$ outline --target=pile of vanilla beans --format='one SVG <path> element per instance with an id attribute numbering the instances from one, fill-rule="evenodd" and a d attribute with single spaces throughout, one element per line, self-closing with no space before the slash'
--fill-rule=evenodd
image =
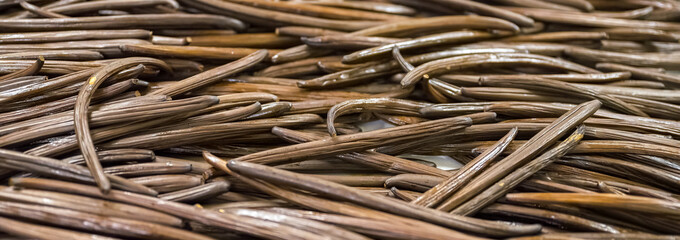
<path id="1" fill-rule="evenodd" d="M 673 0 L 378 0 L 367 1 L 177 0 L 0 0 L 0 238 L 25 239 L 546 239 L 680 239 L 680 76 L 672 71 L 680 70 L 680 2 Z M 445 170 L 423 156 L 446 156 L 464 165 L 458 169 Z M 361 126 L 381 121 L 393 127 L 362 131 Z"/>

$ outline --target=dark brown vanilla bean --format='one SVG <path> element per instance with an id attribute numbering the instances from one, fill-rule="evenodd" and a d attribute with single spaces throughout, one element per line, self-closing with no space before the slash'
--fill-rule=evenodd
<path id="1" fill-rule="evenodd" d="M 541 9 L 545 9 L 563 12 L 569 12 L 576 11 L 578 12 L 576 8 L 565 5 L 550 2 L 550 1 L 526 0 L 495 0 L 500 3 L 518 7 L 523 7 Z"/>
<path id="2" fill-rule="evenodd" d="M 456 44 L 484 40 L 495 37 L 502 34 L 495 35 L 491 33 L 476 31 L 457 31 L 455 32 L 451 32 L 425 36 L 409 40 L 379 46 L 362 50 L 343 56 L 342 63 L 359 63 L 371 60 L 378 59 L 382 56 L 388 55 L 393 48 L 398 48 L 401 50 L 408 50 L 416 48 L 428 47 L 447 44 Z"/>
<path id="3" fill-rule="evenodd" d="M 42 17 L 51 18 L 68 18 L 68 16 L 52 12 L 53 11 L 43 9 L 28 2 L 24 1 L 20 2 L 20 6 L 21 6 L 29 12 Z"/>
<path id="4" fill-rule="evenodd" d="M 129 161 L 134 161 L 143 162 L 152 161 L 155 159 L 155 155 L 153 151 L 142 149 L 117 149 L 113 150 L 101 151 L 97 153 L 100 161 L 108 163 L 116 162 Z M 82 155 L 77 155 L 67 158 L 61 160 L 71 164 L 83 164 L 85 163 Z"/>
<path id="5" fill-rule="evenodd" d="M 408 17 L 396 15 L 379 13 L 366 11 L 355 10 L 340 8 L 336 8 L 320 6 L 316 6 L 311 4 L 300 4 L 284 2 L 274 2 L 258 0 L 229 0 L 232 2 L 265 9 L 269 9 L 277 11 L 286 12 L 310 16 L 313 16 L 330 19 L 357 20 L 403 20 L 408 19 Z"/>
<path id="6" fill-rule="evenodd" d="M 494 222 L 493 223 L 476 219 L 468 218 L 462 218 L 458 215 L 444 214 L 442 212 L 427 208 L 412 205 L 392 199 L 364 192 L 339 184 L 326 181 L 316 178 L 304 176 L 262 165 L 231 160 L 228 164 L 228 168 L 241 174 L 271 181 L 325 194 L 329 194 L 335 197 L 354 202 L 359 204 L 373 207 L 377 209 L 394 213 L 399 215 L 412 217 L 441 225 L 468 231 L 484 231 L 486 235 L 503 236 L 532 232 L 540 229 L 532 226 L 528 226 L 510 225 L 506 223 Z"/>
<path id="7" fill-rule="evenodd" d="M 17 186 L 70 193 L 94 197 L 131 204 L 152 209 L 173 215 L 178 216 L 207 225 L 213 226 L 267 238 L 285 240 L 283 239 L 298 238 L 293 229 L 274 224 L 249 218 L 240 217 L 229 213 L 221 213 L 214 211 L 204 209 L 189 205 L 162 200 L 154 197 L 149 197 L 122 191 L 112 190 L 107 194 L 103 194 L 95 187 L 88 186 L 65 182 L 43 179 L 18 178 L 12 180 L 12 185 Z"/>
<path id="8" fill-rule="evenodd" d="M 585 48 L 573 47 L 565 50 L 565 54 L 569 57 L 580 61 L 595 62 L 608 62 L 644 67 L 661 67 L 672 70 L 678 69 L 677 65 L 680 61 L 677 57 L 671 54 L 657 53 L 645 53 L 631 54 L 607 51 L 587 49 Z"/>
<path id="9" fill-rule="evenodd" d="M 84 40 L 107 39 L 148 39 L 151 35 L 150 31 L 138 29 L 131 29 L 129 30 L 107 30 L 107 34 L 98 34 L 99 30 L 83 30 L 65 31 L 43 32 L 11 33 L 4 33 L 0 34 L 0 43 L 4 44 L 9 43 L 39 43 L 52 42 L 75 41 Z"/>
<path id="10" fill-rule="evenodd" d="M 580 124 L 593 114 L 601 105 L 600 101 L 595 100 L 580 105 L 572 109 L 556 120 L 549 126 L 540 131 L 519 149 L 514 152 L 474 179 L 470 183 L 466 188 L 462 189 L 449 198 L 438 207 L 439 210 L 449 211 L 457 207 L 488 187 L 492 184 L 523 164 L 556 141 L 569 130 Z"/>
<path id="11" fill-rule="evenodd" d="M 212 83 L 220 79 L 247 69 L 263 60 L 267 54 L 267 50 L 260 50 L 238 60 L 204 72 L 178 82 L 172 85 L 152 92 L 151 95 L 163 95 L 174 96 Z"/>
<path id="12" fill-rule="evenodd" d="M 442 131 L 451 132 L 458 130 L 470 125 L 473 121 L 468 117 L 459 117 L 432 121 L 369 132 L 344 135 L 324 139 L 270 150 L 256 153 L 237 158 L 240 161 L 245 161 L 266 164 L 273 164 L 301 160 L 312 157 L 328 156 L 342 153 L 358 151 L 370 149 L 378 146 L 407 141 L 411 139 L 436 133 L 441 133 Z"/>
<path id="13" fill-rule="evenodd" d="M 397 61 L 390 61 L 388 62 L 374 65 L 359 67 L 330 74 L 313 79 L 299 82 L 298 86 L 302 88 L 317 89 L 326 89 L 330 88 L 350 85 L 360 83 L 365 80 L 398 72 L 399 68 Z M 504 48 L 487 48 L 483 49 L 461 49 L 447 50 L 413 56 L 406 59 L 410 64 L 422 64 L 429 61 L 448 57 L 457 56 L 480 53 L 518 52 L 515 50 Z"/>
<path id="14" fill-rule="evenodd" d="M 589 98 L 596 99 L 603 103 L 603 105 L 628 114 L 646 117 L 650 116 L 638 108 L 619 99 L 613 96 L 596 92 L 586 88 L 559 81 L 539 78 L 533 78 L 529 81 L 522 79 L 506 79 L 498 80 L 486 77 L 484 77 L 479 80 L 480 85 L 500 87 L 516 87 L 542 91 L 547 91 L 555 93 L 568 93 L 577 95 L 586 96 Z"/>
<path id="15" fill-rule="evenodd" d="M 194 27 L 203 25 L 203 28 L 207 27 L 230 28 L 240 30 L 246 28 L 242 22 L 235 19 L 221 16 L 202 14 L 136 14 L 134 15 L 104 16 L 67 18 L 59 19 L 0 19 L 0 26 L 2 32 L 19 31 L 33 32 L 38 31 L 80 30 L 109 29 L 117 29 L 126 28 L 137 29 L 141 28 L 162 29 L 181 27 Z"/>
<path id="16" fill-rule="evenodd" d="M 503 41 L 518 42 L 564 42 L 568 41 L 591 40 L 599 40 L 608 39 L 608 35 L 604 32 L 551 32 L 549 33 L 541 33 L 529 35 L 515 36 L 501 39 Z"/>
<path id="17" fill-rule="evenodd" d="M 579 229 L 595 231 L 601 232 L 616 233 L 626 232 L 631 230 L 621 228 L 614 225 L 610 225 L 567 214 L 534 208 L 524 207 L 505 204 L 493 204 L 483 209 L 482 212 L 486 214 L 497 214 L 522 218 L 539 219 L 550 224 L 554 224 L 575 230 Z"/>
<path id="18" fill-rule="evenodd" d="M 117 139 L 103 145 L 104 148 L 145 147 L 152 149 L 161 149 L 181 145 L 185 143 L 206 142 L 213 140 L 246 135 L 254 133 L 260 133 L 269 131 L 273 126 L 300 126 L 308 124 L 321 122 L 321 118 L 317 115 L 313 114 L 300 114 L 284 116 L 278 118 L 254 120 L 239 122 L 204 125 L 196 127 L 173 130 L 165 132 L 163 131 Z"/>
<path id="19" fill-rule="evenodd" d="M 86 163 L 91 172 L 94 179 L 103 192 L 107 192 L 110 188 L 110 183 L 108 179 L 103 176 L 103 171 L 101 165 L 98 160 L 95 147 L 90 132 L 87 116 L 87 110 L 94 92 L 105 80 L 121 70 L 140 64 L 145 64 L 154 65 L 170 72 L 172 71 L 169 66 L 160 60 L 149 58 L 127 58 L 111 63 L 89 77 L 88 84 L 82 86 L 75 104 L 74 113 L 74 122 L 76 137 Z"/>
<path id="20" fill-rule="evenodd" d="M 376 47 L 386 44 L 390 44 L 403 41 L 405 39 L 399 38 L 376 37 L 358 36 L 347 34 L 342 34 L 338 35 L 321 36 L 311 37 L 304 37 L 300 39 L 307 45 L 318 48 L 327 48 L 353 50 L 361 49 L 365 48 Z"/>
<path id="21" fill-rule="evenodd" d="M 61 13 L 69 15 L 89 12 L 93 12 L 97 10 L 101 10 L 105 9 L 110 10 L 121 10 L 125 9 L 149 7 L 162 5 L 175 9 L 179 7 L 175 1 L 167 0 L 141 0 L 127 1 L 113 0 L 109 0 L 105 2 L 84 2 L 68 4 L 68 5 L 48 7 L 47 10 L 57 13 Z"/>
<path id="22" fill-rule="evenodd" d="M 666 83 L 680 85 L 680 78 L 672 75 L 650 71 L 641 68 L 637 68 L 620 64 L 612 63 L 600 63 L 595 67 L 602 70 L 611 71 L 626 71 L 631 72 L 632 76 L 636 77 L 636 78 L 652 80 L 658 81 Z"/>
<path id="23" fill-rule="evenodd" d="M 375 111 L 386 113 L 408 115 L 420 115 L 418 111 L 420 108 L 429 106 L 430 105 L 407 100 L 384 98 L 374 98 L 372 99 L 362 99 L 346 101 L 333 106 L 328 112 L 327 117 L 328 132 L 333 136 L 337 136 L 334 126 L 335 119 L 340 116 L 345 114 L 361 112 L 366 110 Z"/>
<path id="24" fill-rule="evenodd" d="M 414 9 L 401 5 L 393 4 L 385 2 L 364 2 L 360 3 L 346 2 L 336 2 L 314 1 L 309 2 L 316 5 L 337 7 L 339 8 L 356 9 L 369 11 L 374 12 L 387 13 L 391 14 L 406 15 L 412 15 L 416 13 Z"/>
<path id="25" fill-rule="evenodd" d="M 151 188 L 160 193 L 172 192 L 190 188 L 198 186 L 202 184 L 204 180 L 202 177 L 194 175 L 176 174 L 165 174 L 161 175 L 155 175 L 132 178 L 128 179 L 130 180 L 148 187 Z M 195 164 L 192 163 L 192 171 L 194 168 Z"/>
<path id="26" fill-rule="evenodd" d="M 0 217 L 0 228 L 2 231 L 16 236 L 30 238 L 39 238 L 48 239 L 52 238 L 57 239 L 91 240 L 101 239 L 104 240 L 113 240 L 118 238 L 107 237 L 88 233 L 83 233 L 75 231 L 46 226 L 33 223 L 18 221 L 7 218 Z"/>
<path id="27" fill-rule="evenodd" d="M 452 71 L 461 70 L 482 64 L 485 66 L 508 66 L 525 65 L 541 67 L 555 68 L 582 73 L 600 73 L 596 70 L 592 69 L 573 63 L 553 58 L 530 54 L 507 53 L 507 54 L 500 53 L 498 54 L 476 54 L 457 57 L 447 58 L 429 62 L 419 66 L 412 71 L 406 74 L 401 81 L 402 86 L 408 87 L 415 84 L 422 78 L 428 78 L 446 73 Z"/>
<path id="28" fill-rule="evenodd" d="M 44 65 L 45 60 L 43 57 L 39 57 L 38 60 L 29 67 L 25 69 L 1 76 L 0 77 L 0 81 L 6 81 L 6 80 L 19 77 L 32 75 L 38 73 Z"/>
<path id="29" fill-rule="evenodd" d="M 492 16 L 508 20 L 520 26 L 525 27 L 529 27 L 534 25 L 534 21 L 532 19 L 525 16 L 508 11 L 503 9 L 480 3 L 474 1 L 462 0 L 432 0 L 430 1 L 454 9 L 459 9 L 477 13 L 481 15 Z"/>
<path id="30" fill-rule="evenodd" d="M 451 175 L 447 172 L 436 168 L 430 167 L 401 158 L 375 152 L 371 151 L 365 151 L 361 152 L 348 153 L 337 155 L 336 157 L 346 161 L 358 164 L 370 166 L 376 169 L 392 173 L 415 173 L 428 174 L 438 176 L 447 176 Z M 287 140 L 298 143 L 323 139 L 300 131 L 296 131 L 278 127 L 274 127 L 272 130 L 273 133 Z"/>
<path id="31" fill-rule="evenodd" d="M 167 101 L 155 103 L 151 101 L 134 104 L 134 102 L 128 106 L 113 106 L 95 111 L 90 111 L 90 125 L 96 127 L 133 121 L 141 121 L 158 118 L 174 116 L 183 113 L 200 110 L 215 104 L 219 100 L 213 96 L 202 96 L 193 98 L 171 101 Z M 30 125 L 24 124 L 14 124 L 13 129 L 19 127 L 23 127 L 23 131 L 11 133 L 0 137 L 0 146 L 11 145 L 16 143 L 39 139 L 44 137 L 57 135 L 74 130 L 72 111 L 56 114 L 41 118 L 45 120 Z"/>
<path id="32" fill-rule="evenodd" d="M 378 22 L 364 21 L 334 20 L 318 18 L 280 12 L 257 8 L 229 2 L 209 0 L 201 0 L 197 1 L 180 1 L 188 5 L 208 12 L 213 13 L 236 17 L 244 17 L 248 19 L 254 19 L 258 22 L 266 21 L 268 19 L 275 19 L 274 22 L 267 22 L 268 25 L 272 25 L 277 22 L 297 25 L 326 28 L 344 31 L 353 31 L 378 25 Z"/>
<path id="33" fill-rule="evenodd" d="M 158 163 L 155 162 L 151 163 L 143 163 L 123 165 L 108 167 L 103 169 L 104 172 L 112 175 L 126 177 L 133 177 L 150 175 L 167 174 L 179 174 L 188 173 L 191 169 L 191 164 L 187 163 L 163 162 Z"/>
<path id="34" fill-rule="evenodd" d="M 97 233 L 108 235 L 117 235 L 127 237 L 143 237 L 173 239 L 198 239 L 207 240 L 214 239 L 199 234 L 179 229 L 152 223 L 122 218 L 103 216 L 72 210 L 43 206 L 12 202 L 0 201 L 0 211 L 5 215 L 24 218 L 39 222 L 53 224 L 64 227 L 71 227 L 86 231 L 93 231 Z"/>
<path id="35" fill-rule="evenodd" d="M 135 206 L 76 195 L 54 192 L 37 190 L 23 189 L 18 189 L 10 187 L 2 187 L 0 190 L 0 198 L 6 201 L 29 203 L 38 205 L 42 205 L 68 209 L 95 214 L 104 216 L 108 216 L 146 221 L 171 226 L 182 227 L 182 220 L 178 218 L 151 210 Z"/>
<path id="36" fill-rule="evenodd" d="M 410 202 L 411 204 L 429 207 L 435 207 L 443 200 L 447 198 L 478 174 L 478 173 L 483 171 L 494 159 L 500 155 L 503 151 L 515 137 L 517 133 L 518 128 L 514 128 L 502 138 L 491 148 L 481 154 L 474 159 L 445 180 L 428 190 L 416 199 Z"/>
<path id="37" fill-rule="evenodd" d="M 228 191 L 230 186 L 230 182 L 224 179 L 218 179 L 211 180 L 211 182 L 201 185 L 177 191 L 161 194 L 157 197 L 164 200 L 179 202 L 194 202 L 206 199 L 209 199 L 213 197 Z"/>
<path id="38" fill-rule="evenodd" d="M 406 226 L 413 225 L 426 229 L 430 229 L 429 234 L 444 234 L 440 227 L 422 222 L 414 219 L 406 218 L 395 215 L 385 213 L 380 211 L 328 200 L 305 194 L 301 194 L 284 189 L 270 183 L 258 181 L 241 175 L 231 170 L 228 166 L 225 161 L 209 153 L 204 152 L 204 156 L 209 163 L 218 168 L 232 175 L 237 177 L 251 185 L 277 197 L 283 198 L 296 204 L 328 212 L 341 213 L 347 215 L 366 218 L 396 221 L 398 223 L 405 224 Z M 477 238 L 448 229 L 446 229 L 449 235 L 446 238 L 453 236 L 461 238 Z M 364 192 L 350 188 L 352 192 L 356 192 L 362 195 L 368 194 L 372 197 L 382 199 L 397 204 L 397 202 L 393 202 L 388 198 L 380 198 L 380 196 Z M 337 184 L 329 183 L 325 183 L 335 186 Z"/>
<path id="39" fill-rule="evenodd" d="M 0 159 L 4 168 L 24 171 L 50 176 L 91 183 L 94 183 L 92 175 L 87 169 L 81 166 L 73 164 L 69 164 L 58 160 L 44 157 L 33 156 L 9 150 L 0 149 Z M 123 178 L 105 174 L 104 176 L 113 182 L 114 187 L 133 192 L 150 195 L 158 194 L 153 190 Z"/>
<path id="40" fill-rule="evenodd" d="M 278 35 L 308 37 L 324 36 L 337 35 L 341 35 L 346 33 L 344 32 L 337 31 L 321 28 L 306 27 L 294 26 L 287 26 L 281 27 L 276 28 L 275 33 Z"/>
<path id="41" fill-rule="evenodd" d="M 132 44 L 120 45 L 120 50 L 127 53 L 153 56 L 171 58 L 181 58 L 205 60 L 236 60 L 245 57 L 258 51 L 258 49 L 252 48 L 233 48 L 213 47 L 191 46 L 177 46 L 159 45 L 137 44 Z M 272 54 L 278 52 L 272 49 L 268 51 Z"/>
<path id="42" fill-rule="evenodd" d="M 196 46 L 228 47 L 235 48 L 284 48 L 293 46 L 300 43 L 298 38 L 283 36 L 277 36 L 276 34 L 268 33 L 255 33 L 249 34 L 238 34 L 225 36 L 223 35 L 219 36 L 211 35 L 186 37 L 189 45 Z"/>
<path id="43" fill-rule="evenodd" d="M 255 73 L 255 76 L 272 77 L 293 77 L 299 74 L 304 75 L 310 73 L 315 73 L 319 71 L 317 63 L 324 60 L 337 60 L 341 58 L 338 56 L 328 56 L 326 57 L 312 58 L 281 64 L 271 66 Z"/>
<path id="44" fill-rule="evenodd" d="M 452 213 L 464 215 L 470 215 L 478 211 L 504 195 L 521 182 L 541 169 L 564 155 L 576 146 L 584 136 L 585 126 L 583 124 L 563 142 L 534 159 L 525 165 L 517 169 L 473 198 L 453 210 Z"/>
<path id="45" fill-rule="evenodd" d="M 640 28 L 647 29 L 668 30 L 672 31 L 680 29 L 680 25 L 675 23 L 654 21 L 621 19 L 595 16 L 577 12 L 569 11 L 571 12 L 525 8 L 512 8 L 511 10 L 533 18 L 540 21 L 546 22 L 567 24 L 571 24 L 579 26 L 612 28 L 620 27 L 627 28 Z"/>
<path id="46" fill-rule="evenodd" d="M 680 203 L 667 201 L 644 197 L 634 196 L 625 196 L 613 194 L 605 194 L 601 193 L 595 194 L 571 193 L 513 193 L 505 196 L 510 201 L 517 201 L 541 203 L 557 203 L 570 204 L 587 207 L 609 208 L 618 209 L 624 209 L 627 211 L 631 211 L 654 214 L 661 214 L 676 215 L 680 214 L 676 208 Z"/>

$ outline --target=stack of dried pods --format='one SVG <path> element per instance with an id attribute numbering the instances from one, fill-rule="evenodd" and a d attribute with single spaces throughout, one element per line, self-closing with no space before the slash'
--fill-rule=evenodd
<path id="1" fill-rule="evenodd" d="M 679 239 L 680 227 L 680 78 L 671 71 L 680 69 L 680 2 L 673 0 L 385 0 L 362 1 L 182 0 L 0 0 L 0 236 L 22 239 L 446 239 Z M 421 156 L 447 156 L 464 166 L 448 171 Z M 376 130 L 360 130 L 368 122 L 380 121 L 394 126 Z"/>

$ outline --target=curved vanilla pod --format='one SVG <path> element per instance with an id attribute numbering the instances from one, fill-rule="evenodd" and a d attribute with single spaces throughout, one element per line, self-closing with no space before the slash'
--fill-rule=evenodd
<path id="1" fill-rule="evenodd" d="M 97 88 L 106 80 L 113 75 L 125 69 L 141 64 L 153 65 L 172 73 L 172 69 L 164 62 L 158 59 L 137 57 L 133 57 L 115 61 L 104 67 L 95 73 L 88 79 L 88 83 L 83 85 L 78 95 L 74 110 L 74 124 L 76 137 L 84 158 L 97 184 L 103 192 L 107 192 L 111 187 L 108 178 L 104 177 L 103 171 L 101 165 L 98 160 L 95 147 L 90 132 L 87 113 L 91 98 Z"/>
<path id="2" fill-rule="evenodd" d="M 447 97 L 455 100 L 462 101 L 472 101 L 472 99 L 462 96 L 462 88 L 451 84 L 447 83 L 435 78 L 432 78 L 427 80 L 427 89 L 430 94 L 436 99 L 440 102 L 448 102 Z M 392 48 L 392 55 L 394 59 L 398 62 L 402 69 L 406 72 L 412 71 L 415 67 L 411 63 L 406 60 L 400 52 L 399 48 Z"/>
<path id="3" fill-rule="evenodd" d="M 449 172 L 433 167 L 428 166 L 408 160 L 402 158 L 376 152 L 368 150 L 370 151 L 361 151 L 336 155 L 335 157 L 343 160 L 349 162 L 370 167 L 382 171 L 392 173 L 412 173 L 425 174 L 444 177 L 452 175 Z M 323 138 L 305 132 L 292 130 L 279 127 L 273 127 L 272 133 L 288 141 L 299 143 L 320 140 Z"/>
<path id="4" fill-rule="evenodd" d="M 330 109 L 328 110 L 327 117 L 327 121 L 328 131 L 331 136 L 338 136 L 334 126 L 335 119 L 340 116 L 352 113 L 359 113 L 365 111 L 375 111 L 383 113 L 404 115 L 413 116 L 420 116 L 419 108 L 430 106 L 432 104 L 392 98 L 369 98 L 367 99 L 358 99 L 345 101 L 335 105 Z"/>
<path id="5" fill-rule="evenodd" d="M 411 205 L 401 201 L 359 190 L 343 185 L 314 177 L 278 169 L 258 164 L 239 161 L 235 160 L 230 160 L 227 165 L 229 169 L 240 174 L 264 180 L 330 196 L 399 215 L 418 219 L 439 225 L 489 236 L 504 237 L 529 234 L 540 231 L 540 225 L 521 225 L 502 222 L 490 221 L 477 219 L 450 214 L 424 207 Z"/>
<path id="6" fill-rule="evenodd" d="M 515 170 L 488 188 L 453 210 L 452 213 L 464 215 L 472 215 L 498 199 L 508 193 L 520 183 L 548 165 L 562 157 L 576 146 L 584 136 L 585 132 L 585 125 L 580 125 L 567 139 L 557 145 L 531 161 Z"/>
<path id="7" fill-rule="evenodd" d="M 401 83 L 402 87 L 410 87 L 416 84 L 422 78 L 428 78 L 454 71 L 458 71 L 473 67 L 477 67 L 481 65 L 485 67 L 502 66 L 523 66 L 544 67 L 582 73 L 599 73 L 599 71 L 580 65 L 574 63 L 559 59 L 532 54 L 510 53 L 499 53 L 497 54 L 476 54 L 447 58 L 428 62 L 417 67 L 412 71 L 408 73 L 402 78 Z"/>
<path id="8" fill-rule="evenodd" d="M 470 162 L 466 163 L 463 167 L 457 170 L 453 175 L 448 177 L 443 181 L 428 190 L 416 199 L 409 203 L 426 207 L 436 207 L 441 201 L 446 199 L 477 175 L 490 165 L 492 161 L 498 157 L 509 144 L 509 143 L 513 141 L 519 129 L 515 127 L 509 131 L 506 135 L 497 142 L 490 148 L 485 151 Z"/>
<path id="9" fill-rule="evenodd" d="M 573 108 L 539 132 L 519 148 L 490 168 L 476 177 L 464 188 L 457 192 L 440 205 L 437 210 L 449 211 L 459 206 L 463 203 L 472 198 L 498 180 L 504 177 L 556 142 L 559 138 L 574 127 L 581 124 L 598 110 L 601 105 L 600 101 L 594 100 L 579 105 Z"/>
<path id="10" fill-rule="evenodd" d="M 672 22 L 668 22 L 644 20 L 618 19 L 617 18 L 601 17 L 587 13 L 583 13 L 575 11 L 559 11 L 531 8 L 511 8 L 510 10 L 520 13 L 539 21 L 550 23 L 555 23 L 572 25 L 590 27 L 617 28 L 618 27 L 625 28 L 648 29 L 675 31 L 680 30 L 680 24 Z"/>
<path id="11" fill-rule="evenodd" d="M 268 54 L 267 50 L 259 50 L 251 54 L 236 61 L 220 66 L 185 79 L 171 85 L 149 93 L 149 95 L 167 95 L 172 97 L 192 90 L 215 82 L 223 78 L 243 71 L 262 61 Z"/>
<path id="12" fill-rule="evenodd" d="M 32 64 L 32 65 L 25 69 L 1 76 L 0 77 L 0 81 L 4 81 L 6 80 L 24 76 L 28 76 L 33 75 L 39 72 L 42 67 L 43 67 L 45 60 L 41 55 L 36 62 Z"/>

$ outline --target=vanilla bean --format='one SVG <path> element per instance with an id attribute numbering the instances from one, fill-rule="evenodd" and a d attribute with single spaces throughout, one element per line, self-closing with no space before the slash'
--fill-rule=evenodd
<path id="1" fill-rule="evenodd" d="M 582 124 L 584 120 L 591 116 L 602 104 L 598 101 L 594 100 L 575 107 L 535 135 L 519 149 L 518 149 L 495 165 L 473 179 L 467 187 L 457 192 L 441 204 L 437 209 L 447 211 L 449 211 L 459 206 L 466 201 L 485 189 L 498 180 L 506 176 L 517 168 L 521 166 L 534 157 L 547 148 L 568 131 L 577 125 Z"/>
<path id="2" fill-rule="evenodd" d="M 517 133 L 518 128 L 513 128 L 492 147 L 485 151 L 445 180 L 428 190 L 416 199 L 414 201 L 410 201 L 411 204 L 429 207 L 437 206 L 441 201 L 447 198 L 481 172 L 497 157 L 502 153 L 509 143 L 513 141 Z"/>

